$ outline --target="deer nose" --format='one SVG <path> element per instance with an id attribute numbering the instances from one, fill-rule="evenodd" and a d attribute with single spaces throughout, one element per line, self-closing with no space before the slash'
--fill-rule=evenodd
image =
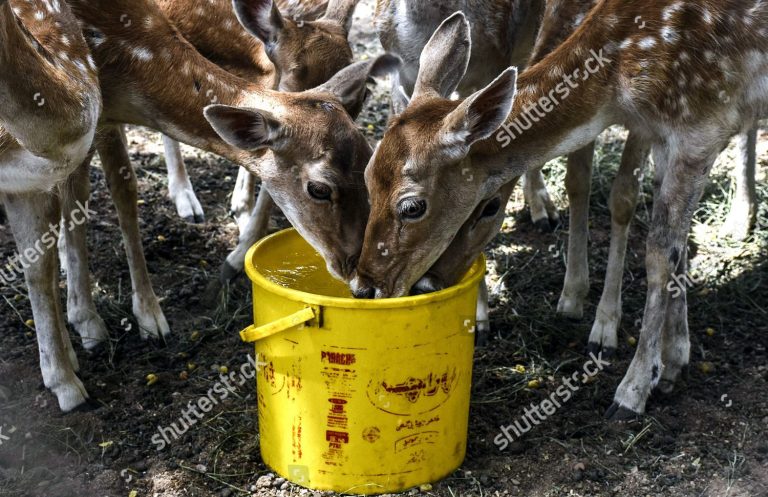
<path id="1" fill-rule="evenodd" d="M 376 290 L 371 280 L 363 276 L 358 273 L 353 279 L 350 284 L 350 288 L 354 297 L 358 299 L 374 299 L 376 296 Z"/>
<path id="2" fill-rule="evenodd" d="M 364 287 L 356 290 L 353 294 L 356 299 L 374 299 L 376 293 L 375 288 L 371 287 Z"/>

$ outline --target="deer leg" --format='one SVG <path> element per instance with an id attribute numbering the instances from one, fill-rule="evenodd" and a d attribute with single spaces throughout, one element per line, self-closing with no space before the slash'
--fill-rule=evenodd
<path id="1" fill-rule="evenodd" d="M 268 230 L 271 213 L 275 204 L 267 190 L 262 186 L 257 201 L 256 206 L 249 217 L 246 226 L 241 230 L 237 247 L 228 255 L 221 269 L 221 282 L 231 281 L 243 271 L 246 254 L 250 247 L 267 234 Z"/>
<path id="2" fill-rule="evenodd" d="M 668 302 L 665 321 L 662 336 L 662 360 L 663 368 L 657 388 L 663 393 L 668 394 L 673 391 L 675 384 L 681 373 L 689 365 L 690 355 L 690 345 L 689 330 L 687 318 L 687 286 L 678 284 L 677 289 L 670 297 Z M 687 250 L 684 250 L 679 264 L 674 273 L 678 282 L 683 281 L 687 274 Z"/>
<path id="3" fill-rule="evenodd" d="M 716 155 L 700 161 L 692 162 L 676 157 L 670 159 L 666 145 L 657 150 L 655 157 L 656 168 L 655 195 L 651 229 L 648 236 L 646 258 L 648 289 L 640 338 L 634 358 L 615 395 L 613 404 L 606 414 L 609 419 L 620 420 L 631 418 L 644 412 L 647 399 L 664 374 L 663 349 L 663 335 L 669 319 L 670 301 L 675 295 L 675 282 L 672 278 L 679 270 L 682 259 L 685 255 L 687 238 L 696 204 L 700 198 Z M 685 319 L 684 315 L 677 319 Z"/>
<path id="4" fill-rule="evenodd" d="M 255 185 L 255 179 L 253 175 L 244 168 L 239 168 L 235 189 L 233 191 L 231 203 L 231 214 L 235 219 L 239 229 L 240 233 L 248 229 L 251 219 L 254 207 Z"/>
<path id="5" fill-rule="evenodd" d="M 139 325 L 142 338 L 168 336 L 170 330 L 151 284 L 144 254 L 138 222 L 137 191 L 137 180 L 127 152 L 125 139 L 120 127 L 112 127 L 104 128 L 97 145 L 111 194 L 117 210 L 132 281 L 133 293 L 132 299 L 133 311 Z"/>
<path id="6" fill-rule="evenodd" d="M 583 314 L 583 307 L 589 291 L 589 264 L 588 257 L 589 219 L 589 201 L 591 185 L 592 168 L 595 142 L 569 155 L 566 179 L 566 188 L 568 194 L 570 209 L 569 238 L 566 275 L 563 290 L 558 305 L 558 313 L 569 318 L 580 319 Z"/>
<path id="7" fill-rule="evenodd" d="M 18 249 L 27 261 L 24 271 L 34 318 L 39 349 L 40 364 L 44 385 L 52 391 L 57 398 L 62 411 L 70 411 L 84 403 L 88 397 L 86 389 L 75 373 L 78 368 L 77 359 L 71 347 L 60 307 L 55 233 L 60 213 L 57 199 L 49 193 L 31 193 L 33 194 L 6 195 L 5 204 Z"/>
<path id="8" fill-rule="evenodd" d="M 64 274 L 68 273 L 68 259 L 67 252 L 66 237 L 62 236 L 59 236 L 57 246 L 59 258 L 59 263 L 60 271 Z M 65 223 L 63 217 L 60 226 L 60 233 L 66 229 Z"/>
<path id="9" fill-rule="evenodd" d="M 747 238 L 756 221 L 757 212 L 756 189 L 756 160 L 757 128 L 737 136 L 736 164 L 734 170 L 736 187 L 734 196 L 731 203 L 731 208 L 722 230 L 723 234 L 737 240 L 743 240 Z"/>
<path id="10" fill-rule="evenodd" d="M 523 187 L 525 200 L 529 207 L 531 215 L 532 221 L 542 232 L 548 232 L 553 231 L 560 221 L 560 217 L 558 212 L 548 193 L 543 175 L 540 169 L 526 172 L 523 178 Z"/>
<path id="11" fill-rule="evenodd" d="M 618 345 L 618 330 L 622 313 L 622 301 L 621 297 L 622 283 L 630 225 L 637 205 L 640 187 L 640 179 L 645 168 L 650 147 L 635 135 L 631 133 L 626 142 L 619 171 L 613 183 L 610 198 L 610 205 L 612 222 L 610 247 L 603 292 L 589 339 L 588 350 L 596 354 L 602 350 L 604 357 L 609 357 L 614 353 Z"/>
<path id="12" fill-rule="evenodd" d="M 91 215 L 88 205 L 90 193 L 89 166 L 94 152 L 91 152 L 83 163 L 60 189 L 62 206 L 62 226 L 59 239 L 66 239 L 66 250 L 63 256 L 67 261 L 67 316 L 69 322 L 81 337 L 84 349 L 92 351 L 108 339 L 107 327 L 97 311 L 93 300 L 89 274 L 87 240 L 87 222 Z"/>
<path id="13" fill-rule="evenodd" d="M 169 195 L 176 206 L 177 211 L 179 215 L 185 222 L 192 223 L 205 223 L 205 218 L 203 209 L 196 196 L 185 166 L 179 142 L 163 134 L 163 140 L 166 164 L 168 175 L 168 183 Z"/>

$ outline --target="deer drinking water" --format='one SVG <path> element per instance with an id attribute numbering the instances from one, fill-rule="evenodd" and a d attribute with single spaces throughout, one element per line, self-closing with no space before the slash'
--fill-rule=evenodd
<path id="1" fill-rule="evenodd" d="M 750 1 L 696 2 L 651 0 L 630 6 L 614 0 L 601 0 L 567 41 L 519 77 L 510 67 L 491 84 L 463 101 L 448 101 L 446 92 L 462 75 L 467 59 L 452 60 L 445 54 L 461 52 L 469 36 L 461 14 L 448 19 L 431 40 L 431 50 L 425 50 L 413 99 L 407 109 L 392 122 L 366 173 L 372 210 L 354 289 L 358 295 L 385 297 L 404 295 L 440 257 L 478 204 L 528 169 L 590 143 L 605 127 L 621 123 L 650 143 L 656 164 L 656 198 L 647 249 L 648 297 L 638 350 L 607 414 L 614 419 L 641 413 L 654 386 L 668 392 L 690 358 L 685 295 L 672 300 L 666 287 L 672 276 L 687 271 L 686 241 L 693 211 L 713 162 L 733 134 L 744 131 L 768 112 L 768 62 L 765 58 L 768 6 Z M 634 21 L 637 15 L 645 19 L 646 29 L 640 31 Z M 389 248 L 386 259 L 375 250 L 380 243 Z M 474 173 L 471 182 L 461 172 L 467 168 Z M 515 125 L 526 128 L 523 133 L 511 133 Z M 535 107 L 539 118 L 529 119 Z"/>
<path id="2" fill-rule="evenodd" d="M 400 55 L 403 61 L 398 80 L 393 80 L 393 95 L 397 95 L 401 84 L 407 95 L 412 95 L 419 69 L 419 58 L 422 50 L 436 29 L 449 13 L 461 10 L 467 17 L 470 24 L 479 28 L 471 31 L 471 54 L 465 76 L 455 90 L 462 96 L 467 96 L 488 84 L 500 72 L 511 65 L 522 67 L 528 60 L 538 33 L 545 2 L 538 0 L 486 0 L 478 2 L 468 2 L 464 0 L 451 0 L 437 3 L 429 2 L 400 2 L 392 0 L 378 0 L 376 5 L 375 24 L 384 50 Z M 559 214 L 547 191 L 541 170 L 531 170 L 524 177 L 524 195 L 530 210 L 533 223 L 543 231 L 549 231 L 559 223 Z"/>
<path id="3" fill-rule="evenodd" d="M 3 138 L 3 157 L 10 153 L 10 160 L 30 159 L 31 174 L 10 173 L 32 186 L 48 191 L 77 170 L 81 176 L 63 199 L 62 215 L 67 219 L 77 205 L 88 205 L 87 165 L 97 116 L 99 120 L 96 144 L 117 210 L 131 273 L 133 309 L 143 337 L 167 335 L 170 331 L 151 285 L 138 228 L 136 181 L 120 126 L 128 123 L 150 127 L 193 145 L 222 155 L 258 174 L 290 220 L 325 257 L 331 272 L 342 278 L 350 278 L 359 252 L 367 216 L 367 202 L 362 173 L 372 151 L 349 114 L 359 112 L 366 94 L 368 78 L 396 70 L 398 61 L 390 55 L 350 66 L 319 87 L 302 93 L 281 93 L 242 80 L 203 58 L 176 30 L 151 1 L 71 1 L 67 3 L 80 26 L 90 49 L 64 38 L 85 54 L 65 59 L 68 72 L 75 74 L 98 70 L 98 82 L 104 104 L 99 116 L 99 98 L 68 99 L 66 90 L 78 88 L 56 71 L 53 75 L 60 88 L 39 79 L 32 82 L 51 93 L 51 100 L 62 105 L 36 116 L 28 108 L 8 106 L 14 115 L 2 119 L 11 136 L 18 130 L 19 140 Z M 55 300 L 56 257 L 46 250 L 44 264 L 37 264 L 27 275 L 41 339 L 41 365 L 46 383 L 56 395 L 62 410 L 70 410 L 84 403 L 88 394 L 74 372 L 76 362 Z M 71 303 L 91 303 L 84 226 L 67 233 L 68 277 L 68 316 L 72 319 Z M 8 195 L 6 202 L 11 223 L 36 233 L 47 228 L 43 220 L 59 218 L 54 201 Z M 35 75 L 36 64 L 42 63 L 40 55 L 27 60 L 18 54 L 36 51 L 32 42 L 20 35 L 26 44 L 12 57 L 2 58 L 17 85 L 20 72 Z M 82 305 L 94 327 L 76 327 L 87 349 L 95 348 L 108 334 L 94 308 Z M 245 22 L 257 24 L 262 3 L 238 2 L 245 10 Z M 43 2 L 19 10 L 25 22 L 37 23 L 35 6 L 41 12 L 54 7 Z M 95 73 L 83 78 L 81 93 L 98 98 Z M 4 4 L 3 25 L 15 26 L 19 20 Z M 34 243 L 34 238 L 17 229 L 22 248 Z M 58 112 L 72 121 L 80 127 L 60 123 Z M 36 122 L 42 118 L 59 127 L 53 130 Z M 31 181 L 42 174 L 45 180 L 42 187 Z M 35 153 L 27 155 L 18 144 L 23 143 Z M 211 106 L 209 89 L 220 104 Z M 6 60 L 21 61 L 20 69 Z M 51 163 L 46 153 L 63 163 Z M 5 192 L 16 194 L 10 182 Z M 39 135 L 23 136 L 34 128 Z M 51 72 L 43 63 L 41 73 Z"/>
<path id="4" fill-rule="evenodd" d="M 251 82 L 282 91 L 302 91 L 319 86 L 352 62 L 352 54 L 347 38 L 357 0 L 310 1 L 300 2 L 281 0 L 271 3 L 261 2 L 263 15 L 259 29 L 249 33 L 239 21 L 230 0 L 216 0 L 202 6 L 192 0 L 157 0 L 158 6 L 189 42 L 208 59 L 230 72 Z M 178 142 L 164 135 L 163 139 L 169 180 L 169 194 L 182 218 L 189 222 L 204 222 L 204 214 L 186 170 Z M 232 212 L 241 231 L 245 230 L 253 210 L 254 178 L 241 167 L 232 199 Z"/>
<path id="5" fill-rule="evenodd" d="M 489 83 L 510 62 L 535 64 L 560 44 L 578 27 L 594 4 L 593 0 L 581 0 L 569 2 L 478 2 L 470 4 L 457 0 L 442 5 L 412 4 L 380 0 L 377 4 L 377 28 L 384 47 L 399 53 L 405 62 L 393 87 L 394 114 L 398 114 L 406 108 L 418 74 L 420 53 L 447 9 L 463 10 L 470 24 L 479 28 L 470 30 L 472 51 L 466 74 L 458 86 L 459 93 L 466 95 Z M 635 133 L 629 137 L 611 196 L 612 230 L 610 257 L 605 285 L 590 340 L 590 346 L 609 354 L 617 345 L 617 331 L 621 315 L 621 286 L 629 225 L 638 199 L 640 173 L 645 171 L 649 147 Z M 557 312 L 570 318 L 581 318 L 589 289 L 588 238 L 588 213 L 594 142 L 568 155 L 566 184 L 570 206 L 569 239 L 566 276 Z M 512 188 L 507 188 L 492 197 L 494 202 L 476 210 L 441 258 L 415 286 L 414 291 L 420 293 L 438 290 L 456 282 L 472 263 L 476 245 L 482 247 L 494 237 L 505 216 L 505 210 L 494 206 L 505 205 Z M 736 191 L 728 221 L 725 225 L 736 238 L 744 238 L 755 219 L 755 129 L 748 134 L 740 134 L 736 168 Z M 545 187 L 533 188 L 542 174 L 537 170 L 527 172 L 524 191 L 534 219 L 545 219 L 544 210 L 557 214 L 555 208 L 537 208 L 542 198 L 550 206 Z"/>

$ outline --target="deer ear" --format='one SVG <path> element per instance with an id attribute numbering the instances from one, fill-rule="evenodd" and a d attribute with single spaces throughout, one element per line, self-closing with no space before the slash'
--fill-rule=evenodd
<path id="1" fill-rule="evenodd" d="M 467 70 L 470 58 L 471 48 L 470 25 L 462 12 L 456 12 L 440 25 L 424 48 L 420 58 L 420 68 L 413 94 L 413 98 L 425 95 L 437 96 L 447 98 L 457 89 Z"/>
<path id="2" fill-rule="evenodd" d="M 236 15 L 239 21 L 247 31 L 258 38 L 266 45 L 273 45 L 284 26 L 283 18 L 273 0 L 233 0 L 233 7 Z"/>
<path id="3" fill-rule="evenodd" d="M 515 97 L 516 89 L 517 72 L 516 68 L 510 67 L 485 88 L 477 92 L 462 102 L 457 109 L 450 113 L 444 120 L 442 132 L 442 141 L 449 146 L 470 147 L 473 143 L 490 137 L 505 121 L 511 112 Z"/>
<path id="4" fill-rule="evenodd" d="M 393 118 L 398 116 L 404 112 L 410 103 L 410 98 L 407 94 L 404 87 L 401 85 L 399 72 L 395 72 L 392 77 L 392 89 L 391 100 L 392 106 L 390 114 L 390 120 Z"/>
<path id="5" fill-rule="evenodd" d="M 212 105 L 205 108 L 204 115 L 218 135 L 228 144 L 239 149 L 247 151 L 254 151 L 266 148 L 274 149 L 279 143 L 282 135 L 282 125 L 268 112 L 222 105 Z"/>
<path id="6" fill-rule="evenodd" d="M 352 26 L 354 12 L 359 0 L 329 0 L 325 15 L 321 19 L 335 22 L 339 24 L 344 28 L 346 33 L 349 34 Z"/>
<path id="7" fill-rule="evenodd" d="M 400 57 L 390 54 L 384 54 L 372 60 L 352 64 L 339 72 L 327 82 L 315 90 L 331 93 L 339 99 L 351 117 L 355 119 L 362 110 L 368 91 L 367 84 L 371 78 L 377 78 L 385 76 L 399 70 L 401 63 Z"/>

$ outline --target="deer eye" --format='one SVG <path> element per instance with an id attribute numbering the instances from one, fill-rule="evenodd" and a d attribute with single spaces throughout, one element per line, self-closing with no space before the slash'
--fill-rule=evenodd
<path id="1" fill-rule="evenodd" d="M 501 199 L 497 197 L 487 203 L 483 211 L 481 216 L 482 218 L 493 217 L 498 213 L 501 207 Z"/>
<path id="2" fill-rule="evenodd" d="M 397 208 L 399 214 L 402 219 L 412 221 L 417 220 L 424 216 L 427 209 L 427 201 L 416 198 L 407 198 L 400 201 Z"/>
<path id="3" fill-rule="evenodd" d="M 320 183 L 313 182 L 309 181 L 307 185 L 307 192 L 313 199 L 321 201 L 330 201 L 332 194 L 332 190 L 330 186 Z"/>

